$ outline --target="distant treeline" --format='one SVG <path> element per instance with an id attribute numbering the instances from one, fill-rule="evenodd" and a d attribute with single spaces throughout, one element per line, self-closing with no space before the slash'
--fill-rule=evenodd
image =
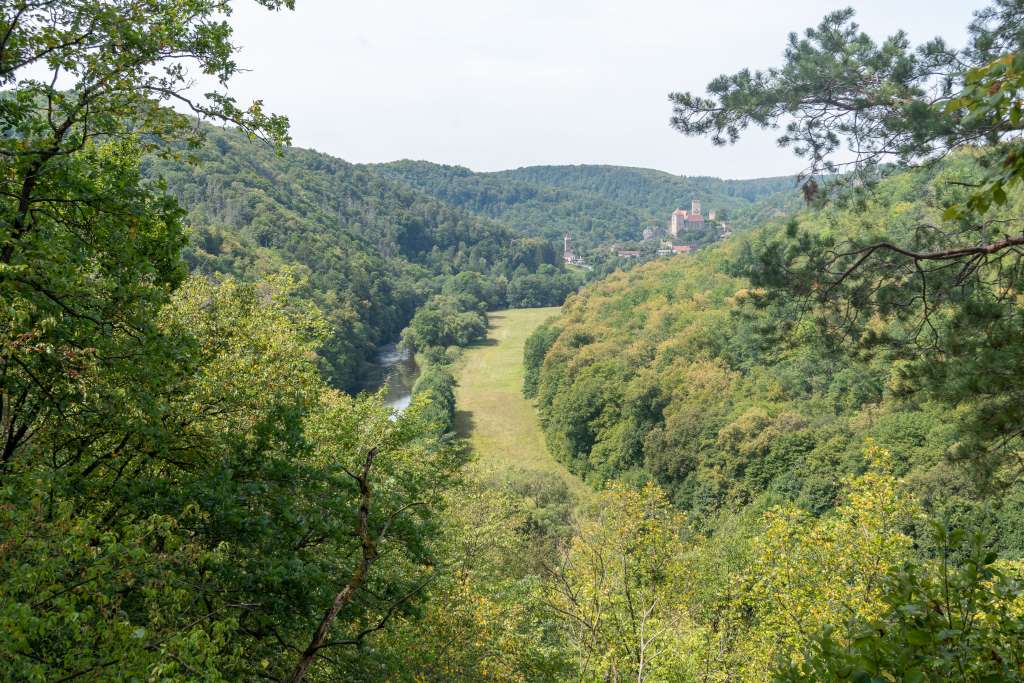
<path id="1" fill-rule="evenodd" d="M 501 222 L 524 234 L 559 240 L 568 231 L 583 248 L 618 241 L 639 240 L 644 227 L 665 225 L 673 209 L 690 206 L 691 199 L 699 199 L 706 210 L 716 209 L 720 220 L 728 220 L 740 229 L 754 225 L 758 221 L 799 208 L 799 195 L 792 177 L 746 180 L 724 180 L 716 178 L 676 176 L 657 170 L 610 166 L 540 166 L 490 173 L 477 173 L 463 167 L 442 165 L 421 161 L 400 161 L 372 167 L 383 175 L 416 188 L 452 205 Z"/>

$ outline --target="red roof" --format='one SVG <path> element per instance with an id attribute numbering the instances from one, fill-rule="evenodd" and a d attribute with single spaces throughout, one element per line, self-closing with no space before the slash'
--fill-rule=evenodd
<path id="1" fill-rule="evenodd" d="M 691 247 L 688 245 L 684 245 L 680 246 L 673 246 L 672 248 L 673 252 L 687 252 L 691 251 Z"/>
<path id="2" fill-rule="evenodd" d="M 704 222 L 704 218 L 699 214 L 688 215 L 687 222 Z"/>
<path id="3" fill-rule="evenodd" d="M 674 211 L 672 215 L 679 216 L 686 216 L 687 212 L 681 209 L 678 209 Z"/>

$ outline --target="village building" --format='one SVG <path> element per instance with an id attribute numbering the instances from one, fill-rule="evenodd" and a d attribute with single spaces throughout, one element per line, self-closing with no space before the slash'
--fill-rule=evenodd
<path id="1" fill-rule="evenodd" d="M 658 249 L 656 253 L 658 257 L 669 256 L 673 256 L 679 254 L 687 254 L 692 252 L 692 247 L 689 245 L 679 245 L 663 244 L 661 248 Z"/>
<path id="2" fill-rule="evenodd" d="M 642 252 L 633 250 L 618 250 L 617 255 L 621 258 L 640 258 Z"/>
<path id="3" fill-rule="evenodd" d="M 572 244 L 571 235 L 567 232 L 564 236 L 563 259 L 565 263 L 573 265 L 583 265 L 584 263 L 583 258 L 575 253 Z"/>

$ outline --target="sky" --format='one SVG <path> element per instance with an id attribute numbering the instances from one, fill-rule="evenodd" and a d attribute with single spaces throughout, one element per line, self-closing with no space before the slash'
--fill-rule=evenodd
<path id="1" fill-rule="evenodd" d="M 676 174 L 745 178 L 793 174 L 801 169 L 800 161 L 774 144 L 777 133 L 754 131 L 733 147 L 715 147 L 706 139 L 685 137 L 669 128 L 669 91 L 701 91 L 713 77 L 745 68 L 765 68 L 781 64 L 787 33 L 817 24 L 826 12 L 852 4 L 863 29 L 878 39 L 905 28 L 914 44 L 939 35 L 960 46 L 973 12 L 987 3 L 976 0 L 847 0 L 843 2 L 713 0 L 297 0 L 295 11 L 269 12 L 250 0 L 233 0 L 235 41 L 242 49 L 237 61 L 248 71 L 232 81 L 231 91 L 241 102 L 261 98 L 268 110 L 289 116 L 294 142 L 354 162 L 380 162 L 406 158 L 461 165 L 484 172 L 539 164 L 611 164 L 656 168 Z"/>

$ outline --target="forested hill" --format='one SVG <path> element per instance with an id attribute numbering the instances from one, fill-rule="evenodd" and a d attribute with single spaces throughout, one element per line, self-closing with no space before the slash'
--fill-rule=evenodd
<path id="1" fill-rule="evenodd" d="M 595 486 L 613 479 L 657 482 L 677 504 L 713 529 L 725 513 L 789 502 L 819 515 L 837 504 L 843 480 L 866 469 L 865 447 L 874 444 L 892 452 L 895 471 L 932 515 L 991 532 L 992 549 L 1014 559 L 1024 555 L 1024 486 L 1013 484 L 997 500 L 987 496 L 1005 464 L 987 460 L 1002 442 L 1006 407 L 995 388 L 999 373 L 985 366 L 985 349 L 992 345 L 992 363 L 1009 362 L 999 330 L 970 329 L 942 298 L 949 285 L 953 303 L 974 296 L 971 312 L 993 322 L 1018 313 L 1017 303 L 993 299 L 987 284 L 971 295 L 965 283 L 949 284 L 932 275 L 922 296 L 919 273 L 893 265 L 857 283 L 831 303 L 808 309 L 805 297 L 772 286 L 782 272 L 791 277 L 813 260 L 794 255 L 793 238 L 800 231 L 800 244 L 872 243 L 883 234 L 894 240 L 912 241 L 920 225 L 938 221 L 943 207 L 958 197 L 958 185 L 975 177 L 970 158 L 962 155 L 931 170 L 901 173 L 884 181 L 859 201 L 803 211 L 795 221 L 778 221 L 692 257 L 662 260 L 610 276 L 570 297 L 560 317 L 539 329 L 527 346 L 527 395 L 536 396 L 551 453 Z M 861 318 L 851 317 L 849 300 L 864 301 L 868 289 L 879 292 L 879 305 Z M 821 291 L 822 272 L 809 272 L 808 292 Z M 1016 196 L 1005 209 L 1006 216 L 1020 211 L 1024 198 Z M 926 543 L 927 531 L 919 529 L 918 542 Z"/>
<path id="2" fill-rule="evenodd" d="M 607 165 L 561 165 L 557 166 L 534 166 L 499 172 L 493 175 L 503 179 L 536 183 L 549 187 L 595 194 L 643 213 L 660 224 L 666 221 L 668 213 L 677 207 L 688 208 L 690 198 L 700 199 L 705 210 L 716 209 L 729 220 L 751 226 L 763 219 L 798 210 L 800 203 L 793 176 L 785 176 L 744 180 L 733 180 L 704 176 L 679 176 L 653 169 Z"/>
<path id="3" fill-rule="evenodd" d="M 198 165 L 150 156 L 143 162 L 144 173 L 151 179 L 162 178 L 186 211 L 193 233 L 184 255 L 191 270 L 208 275 L 229 274 L 252 280 L 291 266 L 307 281 L 304 292 L 326 313 L 333 333 L 323 353 L 328 374 L 337 385 L 351 390 L 359 385 L 361 370 L 376 344 L 395 337 L 410 320 L 416 308 L 442 288 L 445 278 L 466 270 L 506 280 L 534 272 L 542 264 L 560 268 L 554 246 L 539 240 L 519 239 L 512 231 L 486 218 L 449 205 L 361 166 L 309 150 L 288 148 L 279 153 L 267 145 L 249 141 L 237 131 L 210 128 L 206 145 L 195 151 Z"/>
<path id="4" fill-rule="evenodd" d="M 792 177 L 749 180 L 725 180 L 707 177 L 682 177 L 655 170 L 601 165 L 540 166 L 490 173 L 478 173 L 464 167 L 439 165 L 428 162 L 403 160 L 373 167 L 391 179 L 403 181 L 446 202 L 495 219 L 525 234 L 556 238 L 569 231 L 584 245 L 607 241 L 639 239 L 643 229 L 650 225 L 663 226 L 674 208 L 689 207 L 691 199 L 699 199 L 706 210 L 717 209 L 720 218 L 729 220 L 740 228 L 798 207 L 799 201 Z"/>
<path id="5" fill-rule="evenodd" d="M 500 174 L 476 173 L 464 167 L 440 165 L 429 162 L 405 160 L 374 166 L 381 174 L 430 194 L 439 199 L 475 213 L 498 220 L 523 234 L 540 236 L 550 239 L 559 239 L 568 231 L 588 243 L 618 240 L 637 239 L 643 228 L 652 219 L 644 212 L 594 193 L 577 190 L 549 187 L 541 183 L 504 177 Z"/>
<path id="6" fill-rule="evenodd" d="M 682 178 L 656 171 L 605 166 L 539 167 L 494 173 L 476 173 L 461 167 L 406 161 L 380 165 L 357 165 L 310 150 L 289 147 L 280 152 L 229 129 L 209 128 L 205 145 L 191 152 L 198 164 L 149 155 L 142 164 L 145 177 L 162 181 L 187 212 L 192 234 L 184 255 L 190 270 L 210 276 L 225 274 L 252 281 L 289 267 L 304 281 L 303 292 L 326 314 L 332 333 L 322 352 L 323 369 L 336 386 L 357 390 L 376 345 L 396 337 L 426 302 L 444 291 L 466 293 L 467 280 L 445 290 L 445 283 L 462 271 L 483 277 L 469 296 L 444 305 L 448 319 L 475 307 L 555 305 L 579 283 L 563 271 L 555 242 L 568 231 L 583 245 L 638 238 L 644 226 L 663 223 L 670 210 L 697 197 L 707 207 L 742 221 L 758 211 L 771 215 L 796 199 L 791 179 L 728 181 L 711 178 Z"/>
<path id="7" fill-rule="evenodd" d="M 753 211 L 793 201 L 784 180 L 744 186 L 610 167 L 570 167 L 483 174 L 426 165 L 360 166 L 289 146 L 287 118 L 233 98 L 228 85 L 239 72 L 227 3 L 180 0 L 35 1 L 0 3 L 0 511 L 0 681 L 228 681 L 414 683 L 664 683 L 1024 682 L 1024 1 L 1000 0 L 976 15 L 967 37 L 912 46 L 904 31 L 876 44 L 844 9 L 788 39 L 783 66 L 719 77 L 702 94 L 672 93 L 674 128 L 723 143 L 756 128 L 777 128 L 814 174 L 801 182 L 808 206 L 715 244 L 719 226 L 694 253 L 647 261 L 617 254 L 586 269 L 566 266 L 547 235 L 574 210 L 594 241 L 697 197 L 709 211 Z M 395 411 L 376 394 L 351 393 L 375 344 L 401 330 L 421 369 L 407 409 Z M 162 105 L 181 102 L 225 130 L 206 128 Z M 589 492 L 546 459 L 547 450 L 596 490 Z M 198 165 L 152 154 L 156 148 L 198 156 Z M 196 73 L 218 81 L 215 93 L 195 93 Z M 309 3 L 259 0 L 270 11 Z M 278 37 L 264 48 L 295 56 Z"/>

